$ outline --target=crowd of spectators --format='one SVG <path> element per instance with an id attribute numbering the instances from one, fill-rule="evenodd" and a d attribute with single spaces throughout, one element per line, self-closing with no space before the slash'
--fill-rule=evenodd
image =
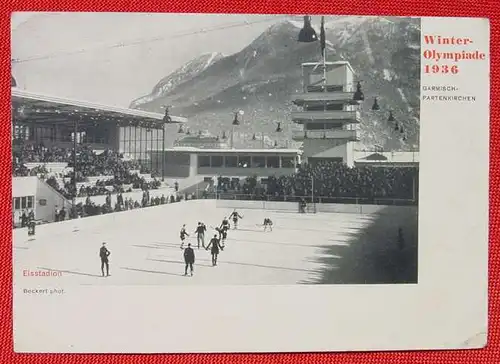
<path id="1" fill-rule="evenodd" d="M 23 165 L 25 163 L 55 163 L 60 162 L 64 163 L 68 161 L 71 156 L 71 150 L 57 147 L 46 147 L 42 144 L 22 143 L 23 144 L 16 143 L 13 147 L 13 155 L 15 160 L 19 165 Z"/>
<path id="2" fill-rule="evenodd" d="M 72 211 L 70 211 L 70 218 L 77 218 L 100 215 L 105 214 L 142 208 L 161 205 L 169 203 L 173 203 L 181 201 L 181 197 L 171 195 L 167 198 L 165 195 L 153 197 L 150 197 L 149 191 L 143 191 L 142 200 L 138 201 L 131 198 L 124 198 L 122 194 L 118 192 L 116 200 L 113 204 L 111 193 L 108 193 L 104 204 L 100 204 L 93 202 L 88 196 L 85 203 L 78 203 Z"/>
<path id="3" fill-rule="evenodd" d="M 340 200 L 347 202 L 351 200 L 363 200 L 368 203 L 374 200 L 412 200 L 417 198 L 418 180 L 418 168 L 414 167 L 384 166 L 363 166 L 349 167 L 342 163 L 326 161 L 322 161 L 314 164 L 307 164 L 299 168 L 297 172 L 292 175 L 277 177 L 268 177 L 263 184 L 257 183 L 257 177 L 246 178 L 241 184 L 240 180 L 218 177 L 218 193 L 225 193 L 229 192 L 255 198 L 271 198 L 283 201 L 286 197 L 303 197 L 310 198 L 315 195 L 315 201 L 320 199 L 324 202 L 334 202 Z"/>
<path id="4" fill-rule="evenodd" d="M 37 176 L 41 176 L 40 175 L 44 176 L 49 173 L 44 165 L 39 165 L 31 169 L 29 169 L 23 164 L 18 164 L 15 160 L 12 165 L 12 175 L 15 177 Z"/>
<path id="5" fill-rule="evenodd" d="M 104 195 L 109 192 L 118 193 L 129 192 L 133 189 L 149 190 L 161 188 L 161 182 L 153 177 L 152 181 L 147 181 L 137 173 L 151 173 L 148 169 L 134 160 L 125 160 L 121 154 L 108 150 L 98 153 L 87 146 L 80 146 L 76 153 L 76 183 L 86 182 L 88 177 L 95 177 L 104 176 L 109 177 L 99 180 L 94 184 L 81 184 L 75 192 L 74 168 L 75 158 L 74 152 L 70 149 L 54 147 L 48 148 L 43 145 L 27 144 L 18 144 L 14 145 L 13 154 L 12 174 L 16 177 L 25 176 L 38 176 L 45 179 L 47 183 L 69 200 L 75 196 L 80 197 Z M 54 175 L 47 178 L 48 172 L 43 164 L 31 169 L 27 168 L 26 163 L 54 163 L 56 162 L 66 163 L 69 171 L 65 175 L 61 175 L 62 179 L 59 181 Z"/>
<path id="6" fill-rule="evenodd" d="M 12 172 L 13 176 L 37 176 L 45 180 L 47 184 L 63 195 L 66 199 L 70 200 L 74 197 L 87 197 L 84 203 L 79 203 L 67 210 L 64 207 L 55 211 L 55 221 L 63 221 L 69 218 L 78 218 L 165 204 L 177 202 L 189 196 L 172 195 L 150 196 L 150 191 L 161 187 L 161 182 L 151 173 L 152 180 L 147 180 L 139 174 L 148 174 L 152 172 L 134 160 L 127 160 L 120 154 L 108 150 L 98 153 L 88 147 L 82 146 L 76 151 L 76 177 L 73 172 L 75 165 L 75 155 L 71 149 L 55 148 L 48 148 L 42 145 L 15 143 L 13 150 L 13 157 Z M 65 172 L 57 174 L 49 173 L 45 165 L 47 163 L 66 163 L 68 167 Z M 142 199 L 138 201 L 131 198 L 124 197 L 123 193 L 130 192 L 134 190 L 142 190 Z M 91 196 L 106 196 L 103 205 L 92 201 Z M 89 182 L 88 177 L 102 177 L 96 181 Z M 25 226 L 27 220 L 25 212 L 24 220 L 20 221 L 20 226 Z M 27 163 L 34 163 L 39 164 L 33 168 L 28 168 Z M 77 185 L 77 191 L 75 191 L 75 181 Z M 178 190 L 178 184 L 176 184 L 176 193 Z"/>
<path id="7" fill-rule="evenodd" d="M 76 173 L 77 182 L 81 182 L 85 181 L 86 177 L 93 176 L 115 176 L 116 179 L 127 179 L 130 175 L 130 171 L 141 169 L 140 164 L 134 160 L 125 160 L 121 154 L 114 152 L 110 150 L 106 150 L 101 153 L 97 153 L 88 147 L 84 146 L 77 150 L 76 160 L 77 174 Z M 70 153 L 71 157 L 68 161 L 68 167 L 73 167 L 74 161 L 73 151 Z"/>

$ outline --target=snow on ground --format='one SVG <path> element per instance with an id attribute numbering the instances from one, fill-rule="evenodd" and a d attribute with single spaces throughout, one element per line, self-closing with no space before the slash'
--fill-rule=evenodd
<path id="1" fill-rule="evenodd" d="M 218 52 L 212 52 L 210 55 L 210 56 L 205 64 L 206 65 L 202 68 L 204 69 L 208 68 L 212 63 L 215 58 L 218 54 Z"/>
<path id="2" fill-rule="evenodd" d="M 213 201 L 199 200 L 155 207 L 38 226 L 35 240 L 30 240 L 25 229 L 14 229 L 14 269 L 15 283 L 19 285 L 75 284 L 88 285 L 241 285 L 255 284 L 284 285 L 302 283 L 344 283 L 366 279 L 350 271 L 362 264 L 369 266 L 367 254 L 371 254 L 377 259 L 387 259 L 382 255 L 389 250 L 386 244 L 394 245 L 393 238 L 378 239 L 374 236 L 356 246 L 357 237 L 363 236 L 365 230 L 371 226 L 376 216 L 356 214 L 310 214 L 302 215 L 292 212 L 280 212 L 260 210 L 238 210 L 243 216 L 238 230 L 230 230 L 225 250 L 220 253 L 218 266 L 212 268 L 210 252 L 196 247 L 194 230 L 198 221 L 204 221 L 209 229 L 205 240 L 210 239 L 214 232 L 210 226 L 218 225 L 223 217 L 231 213 L 231 209 L 216 208 Z M 180 247 L 179 229 L 185 223 L 191 236 L 187 240 L 194 245 L 196 254 L 195 273 L 193 277 L 185 277 L 182 251 Z M 103 241 L 111 252 L 110 260 L 111 276 L 106 278 L 101 277 L 98 251 Z M 24 277 L 23 270 L 45 269 L 62 272 L 62 277 Z M 275 224 L 273 232 L 264 232 L 260 225 L 265 217 L 270 217 Z M 374 278 L 374 273 L 366 273 Z M 384 234 L 388 234 L 384 226 Z"/>
<path id="3" fill-rule="evenodd" d="M 409 113 L 410 112 L 413 110 L 411 106 L 410 106 L 406 97 L 402 89 L 401 88 L 397 88 L 398 91 L 404 103 L 405 102 L 407 105 Z"/>
<path id="4" fill-rule="evenodd" d="M 385 80 L 390 81 L 392 80 L 392 77 L 390 71 L 386 69 L 383 70 L 384 78 Z"/>
<path id="5" fill-rule="evenodd" d="M 373 52 L 370 45 L 366 31 L 362 31 L 361 33 L 364 44 L 366 48 L 366 52 L 372 64 L 375 63 L 375 58 L 374 60 Z"/>

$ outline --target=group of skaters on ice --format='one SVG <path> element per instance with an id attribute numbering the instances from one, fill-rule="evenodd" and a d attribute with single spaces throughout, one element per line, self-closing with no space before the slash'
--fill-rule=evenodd
<path id="1" fill-rule="evenodd" d="M 195 231 L 198 249 L 203 248 L 211 251 L 212 261 L 212 266 L 217 266 L 217 258 L 219 253 L 224 250 L 228 232 L 230 229 L 229 219 L 225 217 L 220 226 L 214 228 L 217 232 L 206 247 L 204 237 L 207 230 L 206 225 L 200 221 Z M 189 267 L 191 277 L 193 275 L 195 259 L 195 253 L 189 242 L 184 249 L 185 240 L 189 235 L 186 230 L 185 223 L 180 230 L 181 247 L 184 251 L 185 270 L 184 275 L 187 276 Z M 107 248 L 104 242 L 99 250 L 99 254 L 101 261 L 101 268 L 102 276 L 109 276 L 109 257 L 111 253 Z M 399 226 L 397 240 L 399 249 L 403 250 L 405 245 L 405 241 L 403 233 L 403 229 Z M 233 222 L 233 229 L 238 229 L 238 220 L 244 218 L 234 210 L 229 217 Z M 265 218 L 262 225 L 265 231 L 268 229 L 272 232 L 273 223 L 270 218 Z"/>
<path id="2" fill-rule="evenodd" d="M 216 266 L 219 252 L 224 250 L 227 237 L 230 226 L 228 218 L 226 216 L 219 227 L 215 227 L 216 233 L 206 247 L 205 244 L 205 233 L 207 230 L 205 223 L 199 222 L 195 232 L 197 239 L 197 244 L 199 250 L 200 246 L 206 250 L 210 250 L 212 258 L 212 266 Z M 184 224 L 180 231 L 181 247 L 184 251 L 185 271 L 184 275 L 188 275 L 188 269 L 189 267 L 191 277 L 193 275 L 195 259 L 195 254 L 189 242 L 186 248 L 184 247 L 186 239 L 189 235 L 186 230 L 186 225 Z M 111 253 L 107 248 L 104 242 L 99 250 L 99 254 L 101 262 L 101 268 L 102 276 L 109 276 L 109 257 Z M 233 229 L 238 229 L 238 220 L 244 218 L 234 210 L 229 217 L 233 222 Z M 272 232 L 273 221 L 269 218 L 265 218 L 263 223 L 264 231 L 268 229 Z"/>
<path id="3" fill-rule="evenodd" d="M 205 247 L 205 234 L 207 230 L 206 226 L 203 222 L 198 222 L 198 225 L 194 233 L 197 238 L 197 246 L 200 250 L 200 246 L 206 250 L 210 250 L 212 258 L 212 266 L 217 266 L 217 259 L 220 252 L 224 250 L 228 234 L 231 227 L 228 219 L 232 219 L 233 223 L 233 229 L 238 229 L 238 221 L 243 218 L 235 209 L 229 216 L 229 218 L 225 217 L 220 226 L 214 228 L 216 233 Z M 184 275 L 188 275 L 188 269 L 189 267 L 191 277 L 193 274 L 193 267 L 195 260 L 195 253 L 189 242 L 186 248 L 184 248 L 186 237 L 190 236 L 189 235 L 186 230 L 186 225 L 184 224 L 180 231 L 180 236 L 181 244 L 180 248 L 184 250 L 185 271 Z M 263 223 L 264 231 L 267 231 L 268 227 L 272 232 L 272 222 L 270 218 L 265 218 Z"/>

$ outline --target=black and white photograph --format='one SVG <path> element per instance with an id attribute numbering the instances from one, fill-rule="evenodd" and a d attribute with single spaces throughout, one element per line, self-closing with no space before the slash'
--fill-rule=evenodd
<path id="1" fill-rule="evenodd" d="M 404 17 L 87 13 L 16 13 L 12 19 L 12 110 L 14 263 L 16 284 L 40 276 L 74 285 L 236 285 L 359 284 L 418 284 L 418 231 L 420 88 L 420 19 Z"/>
<path id="2" fill-rule="evenodd" d="M 303 14 L 255 14 L 16 12 L 11 17 L 11 62 L 13 333 L 16 353 L 183 353 L 364 351 L 481 348 L 487 341 L 489 104 L 489 23 L 487 19 Z"/>

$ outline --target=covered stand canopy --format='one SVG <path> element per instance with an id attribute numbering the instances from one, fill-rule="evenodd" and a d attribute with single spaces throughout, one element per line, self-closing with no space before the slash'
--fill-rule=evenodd
<path id="1" fill-rule="evenodd" d="M 14 117 L 16 122 L 22 122 L 25 120 L 31 124 L 72 124 L 76 118 L 79 120 L 80 125 L 100 123 L 103 122 L 113 122 L 125 126 L 131 125 L 154 129 L 161 129 L 165 123 L 184 123 L 188 120 L 182 117 L 172 116 L 168 115 L 166 119 L 164 114 L 145 111 L 98 104 L 90 102 L 68 99 L 40 94 L 17 89 L 12 89 L 12 104 Z"/>

